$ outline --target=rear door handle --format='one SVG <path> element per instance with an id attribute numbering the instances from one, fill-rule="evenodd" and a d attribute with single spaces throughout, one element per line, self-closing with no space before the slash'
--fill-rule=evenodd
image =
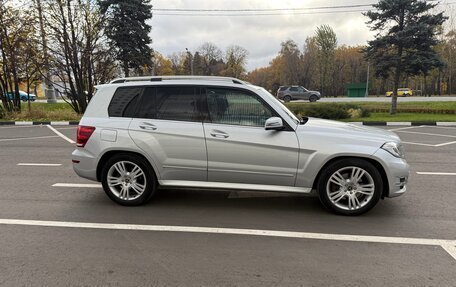
<path id="1" fill-rule="evenodd" d="M 146 122 L 144 122 L 140 124 L 139 127 L 144 130 L 156 130 L 157 128 L 154 124 Z"/>
<path id="2" fill-rule="evenodd" d="M 229 136 L 228 134 L 222 131 L 218 130 L 212 130 L 210 133 L 212 137 L 221 138 L 228 138 Z"/>

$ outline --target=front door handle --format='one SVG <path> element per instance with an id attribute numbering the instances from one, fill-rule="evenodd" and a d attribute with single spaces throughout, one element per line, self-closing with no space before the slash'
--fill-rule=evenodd
<path id="1" fill-rule="evenodd" d="M 138 126 L 140 127 L 140 128 L 144 130 L 156 130 L 157 128 L 154 124 L 146 122 L 144 122 Z"/>
<path id="2" fill-rule="evenodd" d="M 210 133 L 212 137 L 221 138 L 228 138 L 229 136 L 228 134 L 222 131 L 218 130 L 212 130 Z"/>

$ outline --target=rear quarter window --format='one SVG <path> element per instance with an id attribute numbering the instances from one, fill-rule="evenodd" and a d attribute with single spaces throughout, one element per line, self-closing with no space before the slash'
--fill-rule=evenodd
<path id="1" fill-rule="evenodd" d="M 142 87 L 119 87 L 115 92 L 108 107 L 108 113 L 109 117 L 133 117 L 135 110 L 137 102 L 138 101 L 143 89 Z"/>

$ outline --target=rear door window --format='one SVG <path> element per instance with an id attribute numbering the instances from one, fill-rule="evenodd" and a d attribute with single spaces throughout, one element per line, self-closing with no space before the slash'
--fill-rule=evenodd
<path id="1" fill-rule="evenodd" d="M 138 106 L 138 110 L 135 116 L 137 118 L 143 118 L 178 121 L 187 121 L 196 122 L 201 121 L 201 115 L 200 110 L 201 102 L 199 93 L 199 89 L 191 86 L 158 86 L 156 87 L 146 87 Z"/>

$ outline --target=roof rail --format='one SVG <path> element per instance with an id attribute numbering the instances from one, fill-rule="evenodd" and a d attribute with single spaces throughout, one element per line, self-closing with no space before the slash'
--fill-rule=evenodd
<path id="1" fill-rule="evenodd" d="M 110 82 L 111 84 L 120 83 L 130 82 L 145 81 L 156 81 L 177 80 L 196 80 L 215 81 L 228 82 L 238 84 L 245 84 L 247 83 L 236 78 L 229 77 L 211 76 L 146 76 L 142 77 L 133 77 L 119 78 L 114 80 Z"/>

